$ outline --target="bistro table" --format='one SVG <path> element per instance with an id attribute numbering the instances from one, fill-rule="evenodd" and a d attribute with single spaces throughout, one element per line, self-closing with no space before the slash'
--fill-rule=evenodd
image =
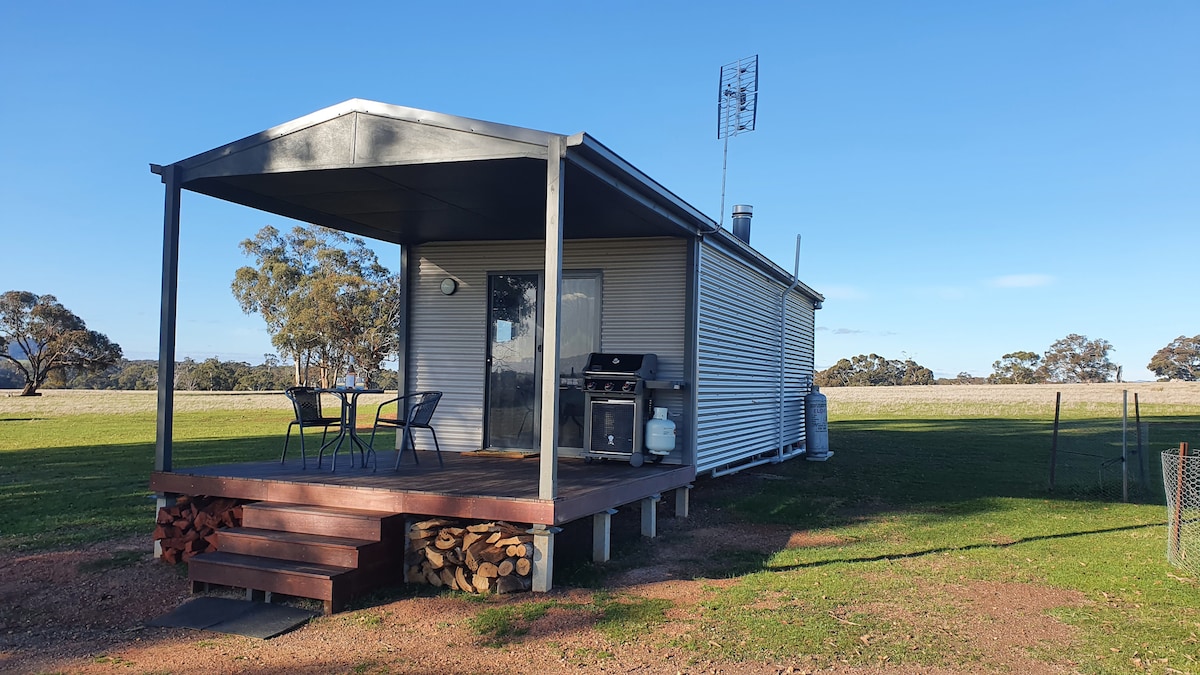
<path id="1" fill-rule="evenodd" d="M 378 394 L 385 393 L 385 389 L 367 389 L 337 387 L 331 388 L 318 389 L 318 393 L 327 393 L 338 397 L 341 402 L 341 422 L 338 435 L 322 446 L 322 450 L 336 442 L 331 463 L 332 467 L 331 471 L 336 471 L 336 456 L 346 438 L 350 440 L 350 455 L 352 468 L 354 460 L 353 455 L 356 444 L 359 450 L 362 468 L 366 467 L 367 458 L 375 455 L 375 451 L 370 442 L 362 439 L 357 432 L 357 405 L 358 397 L 363 394 Z"/>

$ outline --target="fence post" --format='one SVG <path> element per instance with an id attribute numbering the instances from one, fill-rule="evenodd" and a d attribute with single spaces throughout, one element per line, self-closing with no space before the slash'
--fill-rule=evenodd
<path id="1" fill-rule="evenodd" d="M 1172 523 L 1174 533 L 1175 557 L 1179 557 L 1181 549 L 1183 491 L 1185 468 L 1185 462 L 1188 451 L 1188 444 L 1181 441 L 1179 449 L 1179 457 L 1177 473 L 1177 479 L 1175 505 Z"/>
<path id="2" fill-rule="evenodd" d="M 1053 492 L 1055 484 L 1055 471 L 1060 412 L 1061 392 L 1056 392 L 1056 398 L 1053 428 L 1050 464 L 1049 487 L 1049 491 Z"/>
<path id="3" fill-rule="evenodd" d="M 1128 448 L 1127 429 L 1128 407 L 1128 390 L 1123 390 L 1122 417 L 1122 477 L 1123 503 L 1129 503 L 1128 466 Z"/>

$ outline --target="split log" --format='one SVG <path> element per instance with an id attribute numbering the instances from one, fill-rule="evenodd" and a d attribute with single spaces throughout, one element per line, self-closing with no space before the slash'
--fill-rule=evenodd
<path id="1" fill-rule="evenodd" d="M 477 573 L 472 580 L 473 589 L 481 593 L 485 593 L 490 591 L 492 584 L 492 580 Z"/>
<path id="2" fill-rule="evenodd" d="M 410 531 L 434 531 L 444 527 L 453 525 L 453 521 L 442 518 L 435 518 L 415 523 L 411 526 Z"/>
<path id="3" fill-rule="evenodd" d="M 446 587 L 466 592 L 490 593 L 529 590 L 532 586 L 532 572 L 533 538 L 526 529 L 505 522 L 466 523 L 444 519 L 431 519 L 411 524 L 409 528 L 406 564 L 419 566 L 408 574 L 408 581 Z"/>
<path id="4" fill-rule="evenodd" d="M 462 548 L 465 550 L 469 549 L 472 544 L 483 538 L 481 534 L 468 531 L 463 537 L 462 542 Z"/>
<path id="5" fill-rule="evenodd" d="M 241 523 L 241 501 L 229 498 L 215 498 L 204 496 L 181 496 L 173 505 L 160 508 L 156 516 L 156 525 L 153 536 L 162 549 L 161 559 L 172 564 L 188 560 L 196 554 L 219 549 L 218 529 L 237 526 Z"/>
<path id="6" fill-rule="evenodd" d="M 506 547 L 506 552 L 507 556 L 516 558 L 521 557 L 531 557 L 532 555 L 533 547 L 531 543 L 524 543 Z"/>
<path id="7" fill-rule="evenodd" d="M 498 576 L 507 576 L 512 575 L 515 570 L 515 559 L 506 559 L 497 566 L 497 572 Z"/>
<path id="8" fill-rule="evenodd" d="M 494 591 L 499 594 L 505 594 L 514 592 L 529 591 L 532 585 L 531 579 L 514 575 L 500 577 L 495 580 Z"/>

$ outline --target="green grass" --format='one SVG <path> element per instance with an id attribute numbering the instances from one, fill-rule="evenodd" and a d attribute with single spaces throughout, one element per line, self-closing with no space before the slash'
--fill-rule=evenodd
<path id="1" fill-rule="evenodd" d="M 953 405 L 906 399 L 898 389 L 896 399 L 843 404 L 831 395 L 833 459 L 823 463 L 791 461 L 716 479 L 699 479 L 693 496 L 698 512 L 720 525 L 762 528 L 767 541 L 731 541 L 686 564 L 708 589 L 682 618 L 668 601 L 595 590 L 590 601 L 569 603 L 537 596 L 515 602 L 483 600 L 469 625 L 484 645 L 500 647 L 523 636 L 549 612 L 572 612 L 615 645 L 644 641 L 683 647 L 698 660 L 784 662 L 807 668 L 888 664 L 968 669 L 988 659 L 962 631 L 972 617 L 945 589 L 974 583 L 1021 584 L 1082 599 L 1054 606 L 1048 613 L 1075 629 L 1071 640 L 1030 647 L 1031 659 L 1071 664 L 1070 669 L 1085 674 L 1200 672 L 1200 582 L 1165 562 L 1165 514 L 1160 491 L 1137 495 L 1141 503 L 1120 503 L 1112 494 L 1061 478 L 1055 491 L 1048 490 L 1051 405 L 970 400 L 967 387 Z M 0 548 L 12 550 L 74 546 L 150 530 L 154 518 L 147 479 L 153 465 L 154 414 L 7 413 L 0 409 Z M 212 410 L 178 413 L 174 421 L 176 466 L 278 457 L 287 410 Z M 1200 403 L 1155 405 L 1152 390 L 1142 400 L 1143 420 L 1151 426 L 1148 465 L 1157 472 L 1158 453 L 1183 441 L 1200 445 Z M 1112 404 L 1064 405 L 1064 447 L 1112 450 Z M 596 588 L 606 572 L 633 564 L 655 545 L 635 539 L 633 544 L 616 544 L 613 564 L 584 566 L 579 576 Z M 386 615 L 367 610 L 350 616 L 365 629 L 386 625 Z M 580 663 L 610 658 L 614 650 L 565 654 Z M 138 558 L 119 554 L 96 565 L 134 565 Z M 806 544 L 788 549 L 789 534 L 803 534 Z M 666 537 L 692 537 L 687 523 Z M 659 630 L 666 622 L 680 622 L 672 631 Z"/>
<path id="2" fill-rule="evenodd" d="M 480 644 L 489 647 L 501 647 L 515 638 L 527 633 L 532 622 L 543 616 L 559 603 L 551 601 L 540 601 L 487 607 L 479 612 L 468 622 L 471 629 L 481 637 Z"/>
<path id="3" fill-rule="evenodd" d="M 983 659 L 962 636 L 946 630 L 960 610 L 930 589 L 975 581 L 1022 583 L 1082 593 L 1085 603 L 1054 609 L 1051 614 L 1078 629 L 1072 643 L 1033 651 L 1045 660 L 1072 661 L 1082 673 L 1200 672 L 1200 591 L 1196 580 L 1165 562 L 1165 512 L 1159 492 L 1142 496 L 1155 503 L 1120 503 L 1076 490 L 1048 490 L 1049 421 L 992 415 L 963 419 L 916 418 L 910 406 L 899 406 L 895 414 L 832 421 L 830 435 L 835 455 L 828 463 L 791 462 L 711 482 L 720 510 L 729 521 L 790 527 L 826 544 L 787 549 L 782 543 L 753 570 L 754 555 L 736 546 L 713 552 L 712 559 L 732 560 L 738 582 L 713 594 L 679 643 L 702 658 L 765 661 L 798 655 L 817 668 L 846 662 L 862 666 L 882 663 L 959 668 Z M 1194 407 L 1189 415 L 1150 417 L 1157 428 L 1188 441 L 1200 428 Z M 1101 425 L 1076 416 L 1078 435 Z"/>
<path id="4" fill-rule="evenodd" d="M 154 413 L 7 415 L 0 412 L 0 550 L 34 550 L 75 546 L 146 532 L 153 526 L 155 503 L 147 483 L 154 466 L 156 421 Z M 178 413 L 174 417 L 173 461 L 176 467 L 227 462 L 261 460 L 279 457 L 290 414 L 285 410 L 212 410 Z M 391 436 L 383 438 L 381 447 L 388 447 Z M 289 453 L 299 452 L 294 439 Z"/>

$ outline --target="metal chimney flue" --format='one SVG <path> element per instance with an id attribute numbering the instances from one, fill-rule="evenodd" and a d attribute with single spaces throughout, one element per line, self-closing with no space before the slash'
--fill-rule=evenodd
<path id="1" fill-rule="evenodd" d="M 749 246 L 751 233 L 751 221 L 753 213 L 753 209 L 752 205 L 741 204 L 733 206 L 732 221 L 733 235 Z"/>

